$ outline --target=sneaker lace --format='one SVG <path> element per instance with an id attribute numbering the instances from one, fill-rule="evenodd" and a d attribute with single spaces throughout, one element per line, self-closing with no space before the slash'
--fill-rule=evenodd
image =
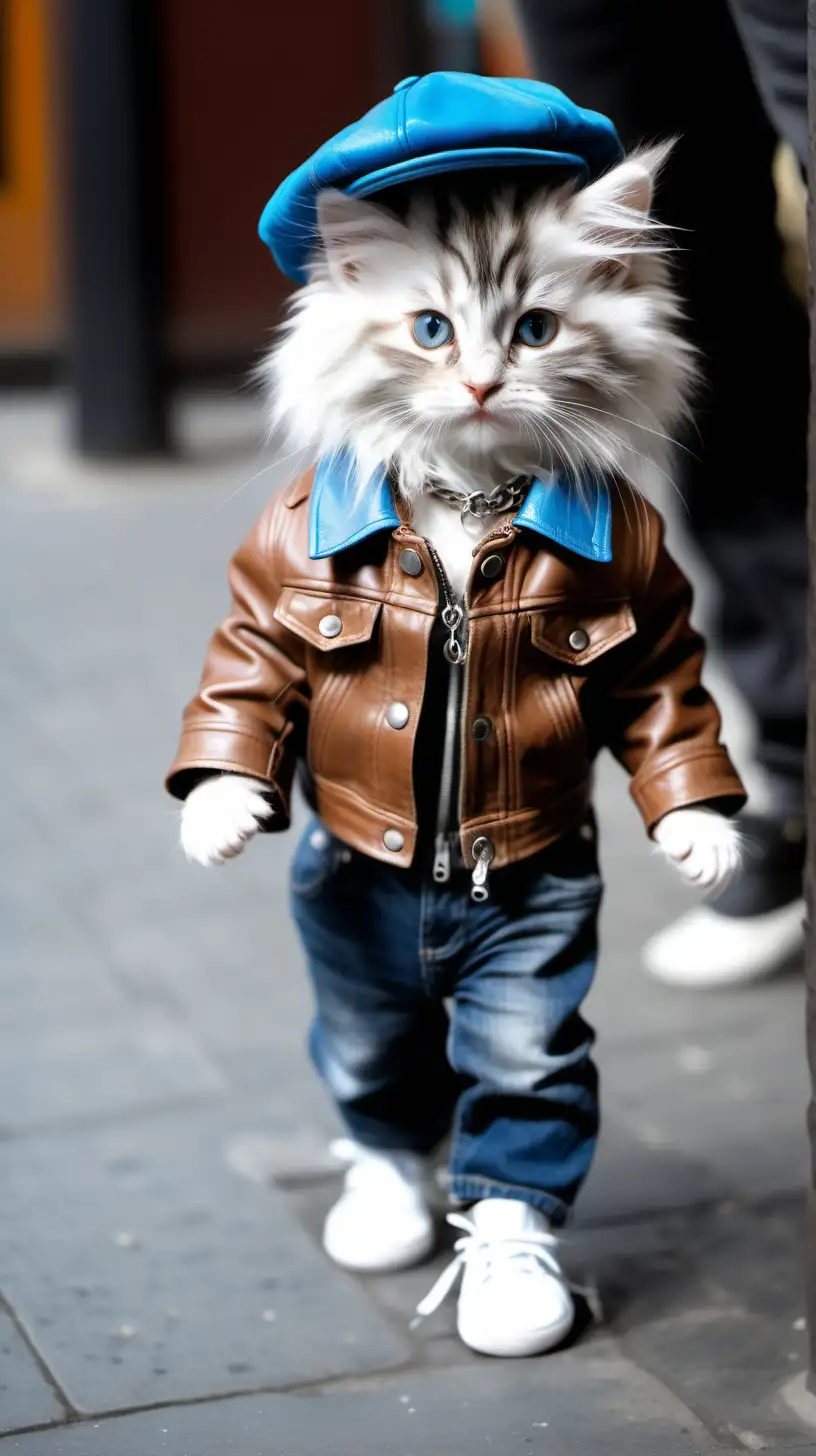
<path id="1" fill-rule="evenodd" d="M 530 1232 L 510 1237 L 498 1237 L 479 1233 L 471 1220 L 462 1214 L 452 1213 L 447 1216 L 448 1223 L 464 1231 L 464 1236 L 455 1241 L 453 1260 L 442 1272 L 427 1296 L 418 1305 L 410 1328 L 415 1329 L 426 1318 L 437 1310 L 454 1287 L 468 1265 L 475 1265 L 483 1282 L 487 1282 L 498 1268 L 512 1265 L 514 1273 L 525 1274 L 537 1273 L 542 1266 L 561 1282 L 564 1276 L 555 1253 L 558 1243 L 557 1235 L 546 1231 Z"/>

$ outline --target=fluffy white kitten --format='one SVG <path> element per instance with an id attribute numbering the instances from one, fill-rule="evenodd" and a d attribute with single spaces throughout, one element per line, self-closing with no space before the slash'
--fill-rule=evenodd
<path id="1" fill-rule="evenodd" d="M 433 540 L 459 593 L 466 587 L 475 530 L 422 488 L 432 479 L 460 492 L 489 491 L 520 474 L 564 472 L 574 488 L 601 472 L 630 487 L 632 506 L 668 470 L 673 433 L 685 411 L 695 369 L 692 352 L 678 332 L 679 306 L 671 287 L 663 236 L 649 216 L 654 179 L 668 148 L 658 147 L 635 153 L 589 187 L 520 185 L 499 177 L 493 190 L 467 176 L 427 189 L 400 188 L 374 202 L 328 190 L 317 199 L 320 245 L 312 259 L 309 282 L 294 297 L 288 322 L 263 368 L 271 390 L 273 425 L 307 461 L 348 447 L 357 458 L 361 491 L 375 468 L 387 461 L 420 531 Z M 182 842 L 190 858 L 216 864 L 240 851 L 260 823 L 257 785 L 246 779 L 204 781 L 189 797 L 183 811 Z M 737 834 L 731 821 L 705 810 L 680 810 L 665 817 L 654 838 L 689 880 L 706 887 L 723 884 L 738 863 Z M 475 536 L 496 524 L 488 517 Z"/>
<path id="2" fill-rule="evenodd" d="M 482 183 L 457 182 L 458 192 L 396 190 L 389 196 L 403 216 L 380 204 L 329 190 L 317 200 L 322 247 L 314 257 L 308 284 L 295 295 L 283 336 L 266 361 L 274 421 L 294 448 L 316 459 L 346 445 L 357 455 L 363 480 L 380 462 L 390 461 L 405 495 L 416 497 L 430 476 L 466 491 L 498 485 L 515 474 L 558 468 L 577 484 L 602 470 L 646 490 L 667 467 L 672 434 L 684 410 L 694 368 L 692 353 L 677 331 L 679 308 L 670 284 L 663 236 L 649 217 L 653 179 L 667 148 L 651 148 L 633 156 L 589 187 L 544 187 L 529 195 L 499 180 L 498 190 L 485 196 Z M 554 337 L 543 347 L 526 347 L 514 337 L 519 319 L 532 310 L 543 311 L 555 321 Z M 453 325 L 452 342 L 437 348 L 421 347 L 412 324 L 422 311 L 435 311 Z"/>

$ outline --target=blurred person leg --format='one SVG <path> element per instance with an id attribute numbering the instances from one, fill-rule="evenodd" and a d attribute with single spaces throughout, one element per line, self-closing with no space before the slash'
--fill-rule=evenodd
<path id="1" fill-rule="evenodd" d="M 645 963 L 661 979 L 687 985 L 733 984 L 775 973 L 803 944 L 801 884 L 804 855 L 805 636 L 806 562 L 805 504 L 808 373 L 806 318 L 784 277 L 782 247 L 776 228 L 772 165 L 780 131 L 805 160 L 805 0 L 732 0 L 739 31 L 723 0 L 666 0 L 658 7 L 645 0 L 516 0 L 536 74 L 564 88 L 576 101 L 611 115 L 626 146 L 672 136 L 678 138 L 658 190 L 658 212 L 676 231 L 678 281 L 688 309 L 688 331 L 703 355 L 705 378 L 694 426 L 677 458 L 690 529 L 717 577 L 720 596 L 713 636 L 757 723 L 757 763 L 762 775 L 759 811 L 743 816 L 751 844 L 743 872 L 720 900 L 692 911 L 646 946 Z"/>

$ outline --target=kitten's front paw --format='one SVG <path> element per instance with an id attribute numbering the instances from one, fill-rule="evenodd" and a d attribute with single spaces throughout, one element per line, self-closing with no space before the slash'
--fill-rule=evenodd
<path id="1" fill-rule="evenodd" d="M 239 854 L 256 833 L 261 823 L 273 813 L 273 807 L 262 792 L 267 786 L 258 780 L 238 775 L 225 774 L 208 778 L 191 791 L 182 808 L 180 836 L 181 844 L 188 859 L 204 866 L 220 864 Z"/>
<path id="2" fill-rule="evenodd" d="M 742 858 L 742 834 L 734 820 L 726 818 L 712 810 L 703 808 L 690 808 L 671 812 L 659 822 L 653 832 L 654 840 L 689 884 L 709 890 L 722 890 L 739 868 Z"/>

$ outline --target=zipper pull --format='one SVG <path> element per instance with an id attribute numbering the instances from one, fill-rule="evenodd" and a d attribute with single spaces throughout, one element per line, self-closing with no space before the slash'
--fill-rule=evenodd
<path id="1" fill-rule="evenodd" d="M 475 862 L 475 866 L 472 873 L 471 900 L 477 903 L 483 903 L 489 899 L 488 875 L 490 865 L 494 857 L 494 849 L 490 840 L 483 836 L 475 840 L 472 847 L 472 856 Z"/>
<path id="2" fill-rule="evenodd" d="M 450 880 L 451 864 L 450 843 L 446 834 L 441 833 L 436 836 L 435 843 L 435 850 L 432 874 L 434 881 L 438 883 L 446 883 Z"/>
<path id="3" fill-rule="evenodd" d="M 462 663 L 465 655 L 463 645 L 457 636 L 457 632 L 462 622 L 464 614 L 462 608 L 457 603 L 449 602 L 441 612 L 441 619 L 449 634 L 448 639 L 444 644 L 443 651 L 446 660 L 452 665 L 458 665 Z"/>

